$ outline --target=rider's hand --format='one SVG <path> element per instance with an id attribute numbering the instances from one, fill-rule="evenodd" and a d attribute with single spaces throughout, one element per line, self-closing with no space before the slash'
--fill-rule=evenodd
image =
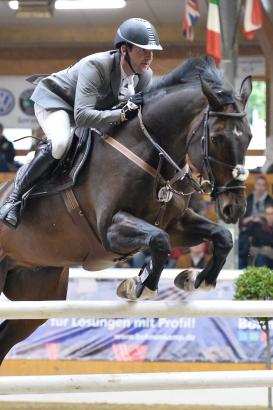
<path id="1" fill-rule="evenodd" d="M 137 93 L 129 98 L 127 102 L 122 109 L 120 117 L 122 123 L 123 122 L 129 120 L 133 118 L 137 115 L 139 109 L 143 104 L 143 97 L 142 93 Z"/>

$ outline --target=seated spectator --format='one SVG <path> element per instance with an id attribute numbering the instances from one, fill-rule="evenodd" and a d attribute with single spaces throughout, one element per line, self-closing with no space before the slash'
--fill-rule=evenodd
<path id="1" fill-rule="evenodd" d="M 239 269 L 244 269 L 249 265 L 250 249 L 250 239 L 249 239 L 247 230 L 246 226 L 242 227 L 240 232 L 239 233 L 239 239 L 238 244 L 239 250 L 238 248 L 239 258 Z"/>
<path id="2" fill-rule="evenodd" d="M 4 155 L 0 152 L 0 172 L 10 172 L 9 166 Z"/>
<path id="3" fill-rule="evenodd" d="M 258 220 L 248 224 L 244 231 L 245 236 L 249 239 L 250 249 L 249 247 L 250 259 L 249 264 L 256 266 L 266 266 L 273 270 L 273 204 L 267 204 L 265 210 L 265 215 Z"/>
<path id="4" fill-rule="evenodd" d="M 18 166 L 14 159 L 16 154 L 13 144 L 3 135 L 3 131 L 4 129 L 2 124 L 0 124 L 0 152 L 2 155 L 4 160 L 8 167 L 7 171 L 1 171 L 4 172 L 13 172 L 17 170 Z M 5 167 L 3 168 L 6 168 L 6 164 Z"/>
<path id="5" fill-rule="evenodd" d="M 250 251 L 250 241 L 249 234 L 247 230 L 248 224 L 259 223 L 264 216 L 265 208 L 268 205 L 273 204 L 273 200 L 268 191 L 268 184 L 266 179 L 262 174 L 256 178 L 253 193 L 247 197 L 247 206 L 246 211 L 244 216 L 240 222 L 239 245 L 239 269 L 244 269 L 249 265 Z"/>
<path id="6" fill-rule="evenodd" d="M 273 203 L 273 199 L 268 192 L 268 184 L 266 179 L 262 174 L 256 178 L 253 193 L 247 197 L 247 206 L 245 214 L 241 222 L 241 226 L 245 226 L 250 222 L 254 222 L 259 220 L 261 216 L 264 216 L 265 206 Z"/>
<path id="7" fill-rule="evenodd" d="M 177 261 L 177 268 L 183 268 L 185 269 L 190 268 L 203 269 L 208 262 L 211 256 L 211 255 L 207 254 L 206 251 L 207 243 L 203 242 L 198 245 L 189 248 L 190 252 L 179 257 Z"/>

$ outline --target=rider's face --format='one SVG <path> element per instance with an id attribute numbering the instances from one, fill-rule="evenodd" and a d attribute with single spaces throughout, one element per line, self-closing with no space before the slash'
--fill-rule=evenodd
<path id="1" fill-rule="evenodd" d="M 132 46 L 131 51 L 127 46 L 127 52 L 129 55 L 130 61 L 133 68 L 135 72 L 139 74 L 143 74 L 147 71 L 151 64 L 153 59 L 153 51 L 144 49 L 137 46 Z M 127 69 L 126 71 L 130 70 L 130 74 L 131 74 L 131 70 L 128 64 L 125 62 L 127 65 Z"/>

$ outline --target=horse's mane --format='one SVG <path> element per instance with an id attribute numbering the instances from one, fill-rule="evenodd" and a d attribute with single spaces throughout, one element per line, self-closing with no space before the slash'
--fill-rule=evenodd
<path id="1" fill-rule="evenodd" d="M 159 77 L 154 80 L 151 92 L 152 91 L 161 89 L 165 89 L 172 86 L 182 84 L 200 85 L 200 75 L 210 86 L 221 86 L 223 83 L 223 74 L 215 65 L 213 58 L 206 56 L 200 57 L 191 58 L 174 69 L 165 75 Z"/>

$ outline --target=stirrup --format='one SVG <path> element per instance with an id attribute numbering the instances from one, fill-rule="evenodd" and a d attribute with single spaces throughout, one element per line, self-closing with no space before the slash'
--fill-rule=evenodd
<path id="1" fill-rule="evenodd" d="M 12 202 L 6 201 L 3 205 L 0 210 L 0 219 L 3 223 L 9 227 L 16 228 L 19 222 L 20 214 L 20 209 L 16 209 L 20 206 L 21 202 L 21 201 Z"/>

